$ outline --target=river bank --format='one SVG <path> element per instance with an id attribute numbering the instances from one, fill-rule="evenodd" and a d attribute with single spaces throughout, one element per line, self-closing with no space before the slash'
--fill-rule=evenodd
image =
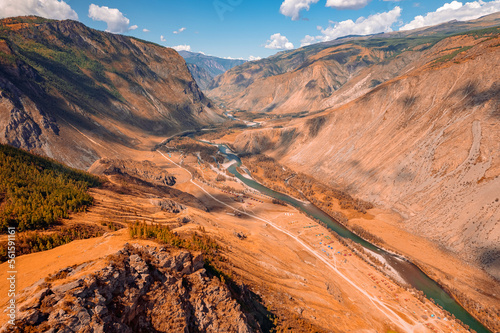
<path id="1" fill-rule="evenodd" d="M 491 332 L 475 318 L 462 307 L 457 301 L 444 290 L 440 286 L 417 267 L 409 262 L 399 261 L 391 254 L 367 242 L 351 232 L 322 212 L 311 207 L 307 207 L 288 196 L 271 190 L 241 175 L 233 165 L 227 170 L 249 186 L 275 198 L 286 202 L 314 217 L 325 223 L 342 237 L 346 237 L 384 257 L 389 263 L 404 279 L 408 283 L 413 287 L 424 292 L 427 297 L 433 300 L 447 311 L 454 315 L 476 332 Z M 231 154 L 224 155 L 229 159 L 238 158 Z M 225 150 L 222 148 L 221 152 L 225 154 Z"/>
<path id="2" fill-rule="evenodd" d="M 450 312 L 458 314 L 458 316 L 464 316 L 469 318 L 464 320 L 472 324 L 472 328 L 476 328 L 476 331 L 481 332 L 488 332 L 488 330 L 483 327 L 451 297 L 443 289 L 439 288 L 439 285 L 427 277 L 425 275 L 422 271 L 415 266 L 414 269 L 418 270 L 418 274 L 406 276 L 411 279 L 410 280 L 416 277 L 416 281 L 413 281 L 414 286 L 420 289 L 423 289 L 417 285 L 423 281 L 421 281 L 422 275 L 424 276 L 424 289 L 429 286 L 429 280 L 432 287 L 427 292 L 428 297 L 436 300 L 438 304 L 443 305 L 446 310 L 446 308 L 450 309 L 450 303 L 451 305 L 451 311 Z M 236 160 L 238 163 L 228 163 L 229 166 L 228 171 L 233 174 L 248 186 L 263 192 L 267 195 L 269 195 L 283 201 L 283 194 L 277 193 L 268 193 L 266 189 L 260 184 L 256 184 L 247 177 L 240 174 L 236 169 L 241 162 L 237 156 L 226 148 L 221 151 L 229 160 Z M 304 204 L 290 198 L 294 201 L 293 206 Z M 400 264 L 393 260 L 394 265 Z M 402 252 L 397 250 L 393 252 L 401 253 Z M 341 234 L 346 230 L 341 230 Z M 277 198 L 274 194 L 278 194 Z M 248 182 L 253 182 L 252 185 Z M 380 249 L 376 249 L 378 252 Z M 411 258 L 411 256 L 406 256 Z"/>
<path id="3" fill-rule="evenodd" d="M 466 332 L 452 317 L 447 315 L 433 303 L 394 283 L 359 257 L 350 249 L 329 234 L 328 230 L 319 225 L 290 205 L 284 206 L 272 203 L 272 199 L 255 195 L 247 190 L 247 198 L 226 192 L 223 187 L 240 187 L 241 180 L 237 183 L 230 179 L 224 184 L 214 184 L 216 174 L 210 171 L 202 165 L 197 165 L 195 158 L 183 158 L 178 154 L 172 154 L 172 161 L 184 161 L 183 165 L 169 166 L 173 172 L 185 167 L 185 174 L 196 169 L 199 176 L 178 183 L 179 189 L 189 192 L 201 199 L 210 210 L 209 224 L 220 235 L 216 237 L 231 250 L 231 265 L 244 276 L 253 280 L 257 289 L 265 285 L 276 293 L 280 303 L 284 302 L 307 318 L 331 330 L 333 322 L 337 332 L 363 330 L 372 333 L 395 331 L 424 333 L 430 330 L 449 332 Z M 202 216 L 193 216 L 198 222 Z M 243 239 L 234 235 L 244 235 Z"/>

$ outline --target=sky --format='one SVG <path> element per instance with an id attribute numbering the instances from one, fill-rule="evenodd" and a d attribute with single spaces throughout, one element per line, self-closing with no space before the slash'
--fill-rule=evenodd
<path id="1" fill-rule="evenodd" d="M 500 0 L 457 1 L 423 0 L 141 0 L 0 0 L 0 18 L 25 15 L 36 15 L 48 18 L 77 20 L 92 28 L 137 37 L 180 50 L 186 50 L 226 58 L 252 60 L 267 57 L 280 51 L 292 49 L 311 44 L 331 40 L 348 35 L 362 35 L 410 29 L 433 25 L 453 20 L 469 20 L 500 11 Z"/>

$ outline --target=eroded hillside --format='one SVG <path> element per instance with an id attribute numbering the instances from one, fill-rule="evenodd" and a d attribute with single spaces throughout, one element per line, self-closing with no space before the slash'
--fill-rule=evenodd
<path id="1" fill-rule="evenodd" d="M 186 129 L 200 127 L 220 120 L 209 100 L 205 98 L 192 77 L 183 59 L 174 50 L 128 37 L 93 30 L 76 21 L 54 21 L 33 17 L 4 19 L 0 21 L 0 124 L 0 141 L 14 146 L 32 150 L 81 168 L 87 168 L 98 158 L 104 156 L 119 157 L 119 151 L 125 147 L 132 148 L 150 147 L 165 137 Z"/>
<path id="2" fill-rule="evenodd" d="M 468 260 L 481 264 L 493 275 L 499 277 L 500 209 L 499 195 L 500 181 L 499 143 L 500 89 L 497 70 L 500 66 L 500 38 L 497 29 L 469 33 L 444 39 L 425 52 L 427 56 L 418 59 L 419 66 L 411 69 L 407 73 L 385 83 L 340 108 L 333 108 L 317 116 L 281 122 L 280 128 L 246 131 L 236 138 L 235 147 L 242 152 L 270 154 L 287 165 L 341 187 L 365 200 L 396 211 L 402 216 L 402 227 L 418 234 L 423 235 Z"/>
<path id="3" fill-rule="evenodd" d="M 232 69 L 215 79 L 207 92 L 210 98 L 223 102 L 228 109 L 256 112 L 266 112 L 279 114 L 321 111 L 347 103 L 363 95 L 382 83 L 407 73 L 429 61 L 428 56 L 433 53 L 433 47 L 448 36 L 465 31 L 498 25 L 499 14 L 494 14 L 474 21 L 462 22 L 452 22 L 433 27 L 416 30 L 363 37 L 351 37 L 308 46 L 294 50 L 281 52 L 268 58 L 243 64 Z"/>

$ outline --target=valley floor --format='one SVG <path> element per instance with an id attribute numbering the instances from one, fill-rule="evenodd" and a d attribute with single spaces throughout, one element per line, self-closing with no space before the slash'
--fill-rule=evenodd
<path id="1" fill-rule="evenodd" d="M 187 205 L 188 209 L 180 214 L 172 214 L 159 210 L 153 202 L 161 197 L 161 193 L 141 191 L 139 186 L 111 182 L 113 186 L 92 191 L 98 203 L 88 212 L 74 215 L 70 222 L 99 223 L 103 221 L 111 221 L 125 224 L 137 221 L 168 223 L 178 233 L 182 234 L 201 226 L 224 247 L 228 262 L 236 276 L 262 298 L 269 309 L 284 309 L 329 332 L 386 332 L 393 330 L 400 332 L 467 332 L 458 323 L 430 301 L 408 291 L 356 255 L 353 251 L 335 239 L 327 230 L 292 207 L 273 204 L 270 199 L 250 191 L 242 203 L 226 190 L 221 190 L 224 186 L 244 191 L 245 186 L 228 177 L 225 181 L 216 181 L 217 172 L 198 162 L 194 156 L 183 156 L 177 153 L 144 152 L 141 159 L 148 159 L 178 178 L 174 189 L 193 194 L 210 212 Z M 19 291 L 64 268 L 115 253 L 127 242 L 153 245 L 153 242 L 131 239 L 125 229 L 98 238 L 78 241 L 48 251 L 22 256 L 17 261 Z M 451 275 L 459 281 L 477 278 L 488 281 L 480 271 L 466 266 L 422 240 L 403 232 L 391 223 L 384 223 L 386 215 L 381 211 L 374 211 L 376 217 L 368 227 L 364 220 L 355 221 L 378 235 L 383 225 L 384 237 L 388 244 L 407 244 L 393 248 L 412 257 L 439 277 Z M 207 181 L 193 180 L 186 166 L 198 172 Z M 6 282 L 7 267 L 5 263 L 0 266 L 0 280 Z M 1 282 L 0 294 L 7 294 L 7 285 Z M 188 217 L 189 223 L 179 223 L 179 217 Z M 2 298 L 0 308 L 5 309 L 7 299 Z M 0 319 L 0 325 L 7 319 L 4 314 Z M 429 249 L 422 253 L 421 248 Z"/>

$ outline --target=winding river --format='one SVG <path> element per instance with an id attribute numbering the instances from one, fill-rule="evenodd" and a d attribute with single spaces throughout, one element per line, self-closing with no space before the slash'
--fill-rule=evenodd
<path id="1" fill-rule="evenodd" d="M 224 145 L 217 145 L 221 153 L 228 159 L 236 162 L 228 167 L 228 171 L 248 186 L 268 196 L 284 201 L 302 211 L 308 215 L 324 223 L 329 228 L 342 237 L 350 239 L 377 255 L 382 257 L 391 268 L 407 283 L 416 289 L 421 290 L 428 298 L 433 300 L 443 308 L 474 330 L 479 333 L 492 333 L 488 329 L 470 314 L 446 292 L 433 280 L 430 278 L 415 265 L 407 260 L 397 255 L 388 252 L 366 241 L 350 231 L 314 205 L 302 202 L 287 195 L 272 190 L 262 185 L 257 182 L 242 175 L 237 171 L 237 167 L 241 166 L 241 160 Z"/>

